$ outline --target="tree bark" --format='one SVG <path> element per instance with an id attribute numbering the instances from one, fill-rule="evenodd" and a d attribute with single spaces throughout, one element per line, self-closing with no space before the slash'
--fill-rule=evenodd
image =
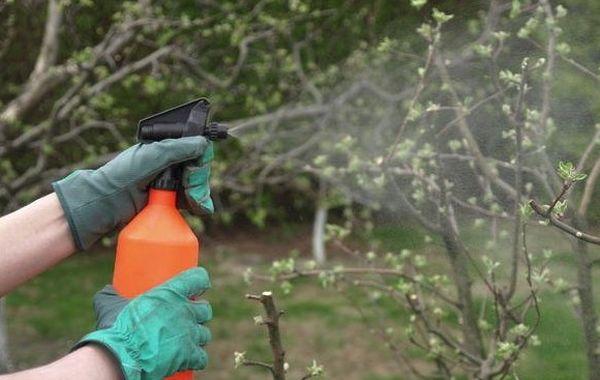
<path id="1" fill-rule="evenodd" d="M 271 291 L 264 291 L 260 296 L 256 295 L 246 295 L 246 298 L 259 301 L 263 305 L 266 315 L 261 323 L 267 328 L 270 345 L 273 357 L 273 365 L 266 365 L 270 369 L 273 376 L 273 380 L 285 380 L 286 378 L 285 351 L 282 344 L 279 321 L 283 311 L 277 309 L 273 299 L 273 295 Z M 266 364 L 262 364 L 259 366 L 263 366 Z"/>
<path id="2" fill-rule="evenodd" d="M 36 105 L 43 97 L 47 93 L 58 84 L 66 77 L 63 72 L 51 72 L 52 66 L 56 63 L 59 47 L 59 34 L 63 16 L 63 2 L 56 0 L 49 0 L 44 35 L 34 69 L 30 75 L 22 93 L 8 104 L 0 114 L 0 122 L 7 123 L 13 122 L 22 119 L 24 114 Z M 0 124 L 0 131 L 1 133 L 4 124 Z"/>
<path id="3" fill-rule="evenodd" d="M 589 380 L 600 380 L 600 340 L 597 328 L 598 318 L 594 304 L 592 262 L 587 247 L 587 243 L 579 239 L 572 239 L 572 244 L 575 255 L 577 266 L 577 289 L 580 302 L 580 314 L 584 336 L 589 375 Z M 586 219 L 577 214 L 574 219 L 574 226 L 581 230 L 586 230 Z"/>
<path id="4" fill-rule="evenodd" d="M 484 357 L 484 352 L 481 334 L 479 327 L 477 314 L 474 306 L 471 288 L 471 279 L 468 270 L 468 262 L 464 252 L 461 248 L 452 232 L 446 232 L 442 235 L 446 250 L 452 269 L 460 307 L 462 320 L 462 328 L 465 346 L 466 350 L 474 356 Z"/>
<path id="5" fill-rule="evenodd" d="M 313 225 L 312 240 L 312 251 L 314 260 L 319 264 L 323 264 L 326 262 L 325 239 L 324 233 L 327 220 L 328 209 L 325 200 L 325 185 L 321 179 L 319 182 L 319 193 L 316 202 L 316 207 Z"/>
<path id="6" fill-rule="evenodd" d="M 327 209 L 324 205 L 320 204 L 317 207 L 314 220 L 313 229 L 312 246 L 313 256 L 315 260 L 318 264 L 324 264 L 326 261 L 326 255 L 324 239 L 324 231 L 327 218 Z"/>

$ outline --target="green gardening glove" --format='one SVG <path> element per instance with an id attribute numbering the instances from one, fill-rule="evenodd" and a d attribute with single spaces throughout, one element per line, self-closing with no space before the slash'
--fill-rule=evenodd
<path id="1" fill-rule="evenodd" d="M 182 188 L 183 196 L 178 197 L 178 203 L 180 208 L 186 208 L 196 215 L 207 213 L 212 214 L 214 211 L 214 206 L 210 194 L 210 188 L 208 185 L 211 172 L 211 163 L 214 157 L 213 143 L 209 140 L 203 155 L 198 160 L 189 163 L 184 167 L 183 176 L 183 184 Z"/>
<path id="2" fill-rule="evenodd" d="M 190 297 L 200 294 L 211 287 L 207 271 L 202 268 L 194 268 L 186 271 L 161 285 L 131 300 L 120 297 L 112 286 L 108 285 L 94 296 L 94 301 L 98 330 L 87 335 L 73 348 L 76 349 L 87 344 L 97 344 L 107 349 L 120 364 L 125 380 L 158 380 L 179 371 L 204 369 L 207 365 L 208 357 L 203 347 L 211 340 L 210 330 L 203 324 L 212 318 L 212 309 L 208 303 L 190 301 Z"/>
<path id="3" fill-rule="evenodd" d="M 213 156 L 212 143 L 201 136 L 195 136 L 135 145 L 124 151 L 111 161 L 97 170 L 77 170 L 65 178 L 53 183 L 53 187 L 58 197 L 67 219 L 77 248 L 81 250 L 87 249 L 104 235 L 117 227 L 125 224 L 144 207 L 147 201 L 147 186 L 158 174 L 171 165 L 184 162 L 183 201 L 179 203 L 194 212 L 202 211 L 212 213 L 213 209 L 209 186 L 210 162 Z"/>

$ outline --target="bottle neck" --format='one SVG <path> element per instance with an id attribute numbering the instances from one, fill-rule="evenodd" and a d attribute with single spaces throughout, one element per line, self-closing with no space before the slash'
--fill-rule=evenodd
<path id="1" fill-rule="evenodd" d="M 156 177 L 151 184 L 151 188 L 165 190 L 176 190 L 180 184 L 180 180 L 182 176 L 182 164 L 175 164 L 168 167 L 156 176 Z"/>
<path id="2" fill-rule="evenodd" d="M 172 207 L 176 206 L 177 191 L 149 188 L 149 196 L 148 205 L 160 205 Z"/>

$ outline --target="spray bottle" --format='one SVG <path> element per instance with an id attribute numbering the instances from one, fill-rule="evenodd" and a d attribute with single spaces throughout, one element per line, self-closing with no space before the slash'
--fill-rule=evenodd
<path id="1" fill-rule="evenodd" d="M 200 242 L 177 209 L 177 193 L 179 189 L 182 171 L 182 164 L 169 167 L 150 184 L 148 205 L 119 233 L 113 279 L 113 286 L 123 297 L 132 298 L 162 283 L 181 272 L 198 265 L 200 252 Z M 141 120 L 138 125 L 137 138 L 140 143 L 148 143 L 165 139 L 201 135 L 212 141 L 224 139 L 228 136 L 226 127 L 221 124 L 209 121 L 209 101 L 201 98 L 176 107 Z M 191 370 L 170 376 L 170 380 L 191 380 L 193 376 Z"/>

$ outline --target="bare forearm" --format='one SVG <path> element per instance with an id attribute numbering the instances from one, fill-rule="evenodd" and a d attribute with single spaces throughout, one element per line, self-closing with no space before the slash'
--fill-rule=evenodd
<path id="1" fill-rule="evenodd" d="M 111 355 L 102 348 L 93 345 L 89 345 L 79 349 L 68 355 L 54 362 L 44 366 L 4 376 L 0 376 L 0 380 L 36 380 L 40 379 L 51 380 L 78 379 L 93 380 L 117 380 L 122 379 L 122 375 L 118 365 Z"/>
<path id="2" fill-rule="evenodd" d="M 4 295 L 22 283 L 51 267 L 74 252 L 75 248 L 69 227 L 60 204 L 55 194 L 52 193 L 10 214 L 0 218 L 0 269 L 3 273 L 0 277 L 0 296 Z"/>

